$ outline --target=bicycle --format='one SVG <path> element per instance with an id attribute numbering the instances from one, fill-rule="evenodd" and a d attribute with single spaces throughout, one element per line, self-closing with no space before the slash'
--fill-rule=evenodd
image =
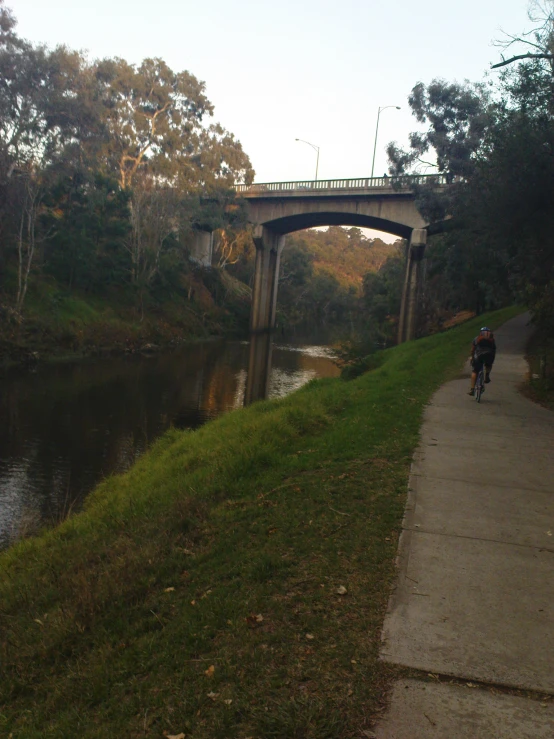
<path id="1" fill-rule="evenodd" d="M 485 389 L 485 379 L 486 375 L 485 374 L 486 370 L 484 365 L 482 364 L 481 368 L 478 373 L 477 376 L 475 388 L 475 397 L 477 402 L 480 403 L 481 397 Z"/>

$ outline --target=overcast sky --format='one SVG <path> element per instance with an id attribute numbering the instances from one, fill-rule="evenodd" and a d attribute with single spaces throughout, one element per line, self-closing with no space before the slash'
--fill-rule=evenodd
<path id="1" fill-rule="evenodd" d="M 176 71 L 187 70 L 206 83 L 208 97 L 215 106 L 215 119 L 235 134 L 252 160 L 258 182 L 312 179 L 315 173 L 316 152 L 294 138 L 302 138 L 320 147 L 319 178 L 352 178 L 370 175 L 378 106 L 399 105 L 402 110 L 388 109 L 381 114 L 375 174 L 383 174 L 386 168 L 385 146 L 391 139 L 403 143 L 415 126 L 406 101 L 413 84 L 438 78 L 479 81 L 500 52 L 490 43 L 505 31 L 516 33 L 528 27 L 527 0 L 312 0 L 89 0 L 5 0 L 18 19 L 18 34 L 32 41 L 86 50 L 91 58 L 117 56 L 138 64 L 145 57 L 161 57 Z"/>

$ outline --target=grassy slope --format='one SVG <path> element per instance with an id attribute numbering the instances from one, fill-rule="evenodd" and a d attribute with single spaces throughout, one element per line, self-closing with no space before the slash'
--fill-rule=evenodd
<path id="1" fill-rule="evenodd" d="M 482 317 L 446 333 L 386 351 L 383 365 L 353 381 L 318 381 L 281 401 L 264 402 L 229 414 L 195 432 L 168 432 L 129 473 L 106 480 L 91 497 L 86 511 L 40 538 L 23 542 L 0 557 L 0 631 L 1 637 L 0 734 L 23 739 L 54 737 L 156 737 L 182 733 L 195 739 L 278 739 L 359 737 L 383 702 L 392 669 L 378 661 L 380 628 L 392 578 L 412 452 L 416 444 L 422 409 L 437 386 L 458 369 Z M 486 317 L 487 323 L 497 326 L 517 311 L 507 310 Z"/>

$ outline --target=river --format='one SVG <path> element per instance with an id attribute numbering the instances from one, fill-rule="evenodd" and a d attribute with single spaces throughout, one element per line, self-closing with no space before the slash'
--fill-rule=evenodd
<path id="1" fill-rule="evenodd" d="M 102 478 L 111 473 L 124 471 L 170 426 L 191 430 L 224 413 L 242 406 L 246 400 L 287 395 L 313 378 L 336 376 L 340 373 L 326 344 L 301 341 L 276 341 L 272 348 L 263 343 L 257 350 L 247 341 L 212 340 L 182 346 L 175 350 L 149 356 L 129 356 L 40 365 L 33 370 L 14 369 L 0 377 L 0 550 L 19 538 L 59 521 L 80 508 L 86 496 Z"/>

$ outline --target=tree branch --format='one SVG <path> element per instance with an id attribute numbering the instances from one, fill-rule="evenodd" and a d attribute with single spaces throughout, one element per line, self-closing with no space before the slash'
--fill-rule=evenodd
<path id="1" fill-rule="evenodd" d="M 510 58 L 494 65 L 491 65 L 491 69 L 502 67 L 512 63 L 515 61 L 523 59 L 547 59 L 551 61 L 554 60 L 554 54 L 550 54 L 544 53 L 539 54 L 527 53 L 528 54 L 517 55 Z"/>

